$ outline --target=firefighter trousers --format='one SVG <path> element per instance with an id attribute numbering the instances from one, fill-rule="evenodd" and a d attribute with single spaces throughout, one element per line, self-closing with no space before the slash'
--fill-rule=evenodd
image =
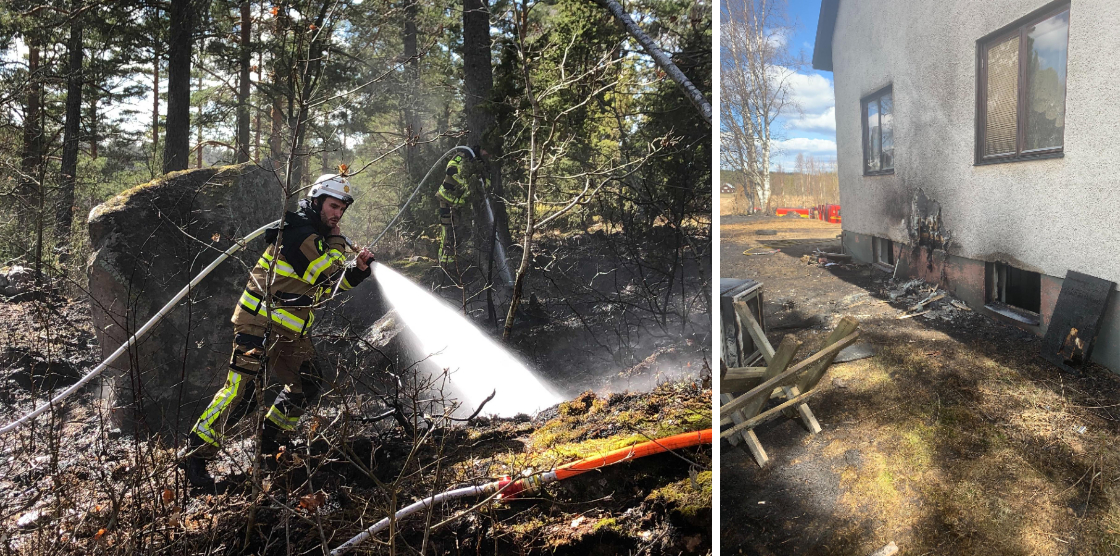
<path id="1" fill-rule="evenodd" d="M 265 427 L 270 434 L 283 434 L 294 429 L 309 399 L 318 396 L 320 378 L 311 365 L 313 350 L 310 339 L 304 336 L 294 339 L 277 334 L 268 339 L 267 358 L 263 328 L 249 325 L 237 325 L 227 377 L 224 385 L 213 397 L 192 430 L 191 441 L 195 455 L 208 459 L 216 456 L 228 428 L 233 426 L 253 407 L 262 368 L 266 366 L 269 372 L 284 385 L 283 391 L 278 395 L 266 414 Z"/>
<path id="2" fill-rule="evenodd" d="M 458 236 L 455 224 L 457 219 L 457 210 L 446 200 L 440 199 L 439 212 L 439 217 L 441 228 L 439 252 L 439 260 L 440 264 L 454 264 L 456 261 L 458 241 Z"/>

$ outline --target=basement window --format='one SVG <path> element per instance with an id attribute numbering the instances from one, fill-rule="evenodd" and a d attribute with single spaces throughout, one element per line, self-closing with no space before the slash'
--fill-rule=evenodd
<path id="1" fill-rule="evenodd" d="M 1041 274 L 1015 268 L 1003 263 L 989 263 L 988 268 L 988 309 L 1022 323 L 1033 325 L 1038 325 L 1040 321 L 1039 316 L 1041 304 Z"/>
<path id="2" fill-rule="evenodd" d="M 875 237 L 872 238 L 873 262 L 880 265 L 884 265 L 893 269 L 895 262 L 893 244 L 892 240 Z"/>

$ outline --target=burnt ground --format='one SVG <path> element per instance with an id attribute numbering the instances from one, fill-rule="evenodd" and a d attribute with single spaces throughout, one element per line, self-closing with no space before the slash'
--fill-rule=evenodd
<path id="1" fill-rule="evenodd" d="M 824 389 L 810 404 L 824 431 L 812 436 L 797 421 L 781 418 L 755 429 L 771 460 L 761 469 L 745 449 L 721 441 L 721 552 L 727 554 L 782 555 L 865 555 L 893 541 L 903 554 L 1120 554 L 1120 456 L 1114 448 L 1120 440 L 1120 378 L 1095 364 L 1076 375 L 1063 372 L 1039 358 L 1040 338 L 1012 326 L 951 306 L 952 298 L 941 299 L 928 314 L 899 320 L 937 288 L 891 281 L 890 275 L 865 265 L 818 266 L 812 250 L 838 251 L 840 226 L 792 218 L 724 217 L 721 222 L 721 277 L 753 278 L 763 282 L 769 341 L 776 346 L 787 333 L 805 342 L 795 361 L 809 355 L 843 314 L 860 319 L 861 339 L 877 350 L 872 358 L 833 365 L 819 387 Z M 820 240 L 787 243 L 776 254 L 745 256 L 743 251 L 782 239 Z M 776 230 L 777 235 L 756 235 L 758 229 Z"/>
<path id="2" fill-rule="evenodd" d="M 394 509 L 448 488 L 545 471 L 559 464 L 663 436 L 711 427 L 710 383 L 706 379 L 708 341 L 651 302 L 652 310 L 625 309 L 642 295 L 635 289 L 587 279 L 605 268 L 626 269 L 612 262 L 606 234 L 544 239 L 531 291 L 538 293 L 533 312 L 519 320 L 513 346 L 573 399 L 533 417 L 485 418 L 454 424 L 433 415 L 411 413 L 403 422 L 366 392 L 327 396 L 301 420 L 291 447 L 272 460 L 278 469 L 254 476 L 250 466 L 254 454 L 250 418 L 231 434 L 235 440 L 211 468 L 219 482 L 215 493 L 189 487 L 175 465 L 174 439 L 123 435 L 109 429 L 94 386 L 84 389 L 27 428 L 0 438 L 0 546 L 5 553 L 38 554 L 212 553 L 303 554 L 337 546 Z M 518 554 L 703 554 L 711 552 L 711 447 L 705 446 L 645 458 L 563 481 L 529 498 L 502 503 L 469 498 L 414 516 L 361 546 L 359 553 Z M 0 417 L 4 424 L 93 367 L 99 356 L 85 301 L 43 295 L 40 299 L 0 302 L 3 394 Z M 586 284 L 568 300 L 561 293 L 572 284 Z M 580 346 L 591 336 L 601 339 L 596 350 Z M 693 268 L 687 280 L 699 280 Z"/>

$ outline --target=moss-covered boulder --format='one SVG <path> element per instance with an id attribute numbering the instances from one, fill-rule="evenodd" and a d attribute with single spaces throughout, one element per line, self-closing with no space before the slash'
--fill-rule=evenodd
<path id="1" fill-rule="evenodd" d="M 250 163 L 241 165 L 174 172 L 126 191 L 93 209 L 88 218 L 91 248 L 87 269 L 95 330 L 104 356 L 108 356 L 234 241 L 280 217 L 283 210 L 283 189 L 274 172 Z M 235 257 L 222 263 L 161 321 L 127 356 L 122 356 L 103 378 L 103 397 L 110 405 L 113 424 L 127 431 L 187 431 L 225 377 L 232 340 L 230 316 L 246 281 L 248 267 L 254 264 L 265 244 L 258 238 Z"/>

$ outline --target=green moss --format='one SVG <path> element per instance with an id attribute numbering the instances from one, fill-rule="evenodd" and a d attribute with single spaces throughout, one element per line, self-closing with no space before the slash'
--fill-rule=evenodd
<path id="1" fill-rule="evenodd" d="M 711 424 L 710 395 L 708 391 L 690 390 L 680 385 L 666 384 L 651 393 L 617 399 L 613 402 L 588 392 L 560 406 L 561 415 L 542 424 L 531 433 L 525 452 L 494 455 L 496 462 L 511 474 L 527 469 L 543 471 L 584 458 L 602 454 L 662 437 L 709 428 Z"/>
<path id="2" fill-rule="evenodd" d="M 919 471 L 929 468 L 932 464 L 934 448 L 933 446 L 935 429 L 920 422 L 912 423 L 912 427 L 902 431 L 903 452 L 908 462 Z"/>
<path id="3" fill-rule="evenodd" d="M 690 477 L 664 486 L 653 491 L 646 497 L 645 501 L 659 503 L 674 509 L 686 518 L 700 517 L 704 513 L 710 513 L 712 505 L 712 471 L 706 471 L 698 474 L 696 478 L 696 486 Z"/>
<path id="4" fill-rule="evenodd" d="M 593 527 L 592 530 L 595 533 L 606 532 L 623 533 L 623 527 L 615 517 L 600 519 Z"/>

